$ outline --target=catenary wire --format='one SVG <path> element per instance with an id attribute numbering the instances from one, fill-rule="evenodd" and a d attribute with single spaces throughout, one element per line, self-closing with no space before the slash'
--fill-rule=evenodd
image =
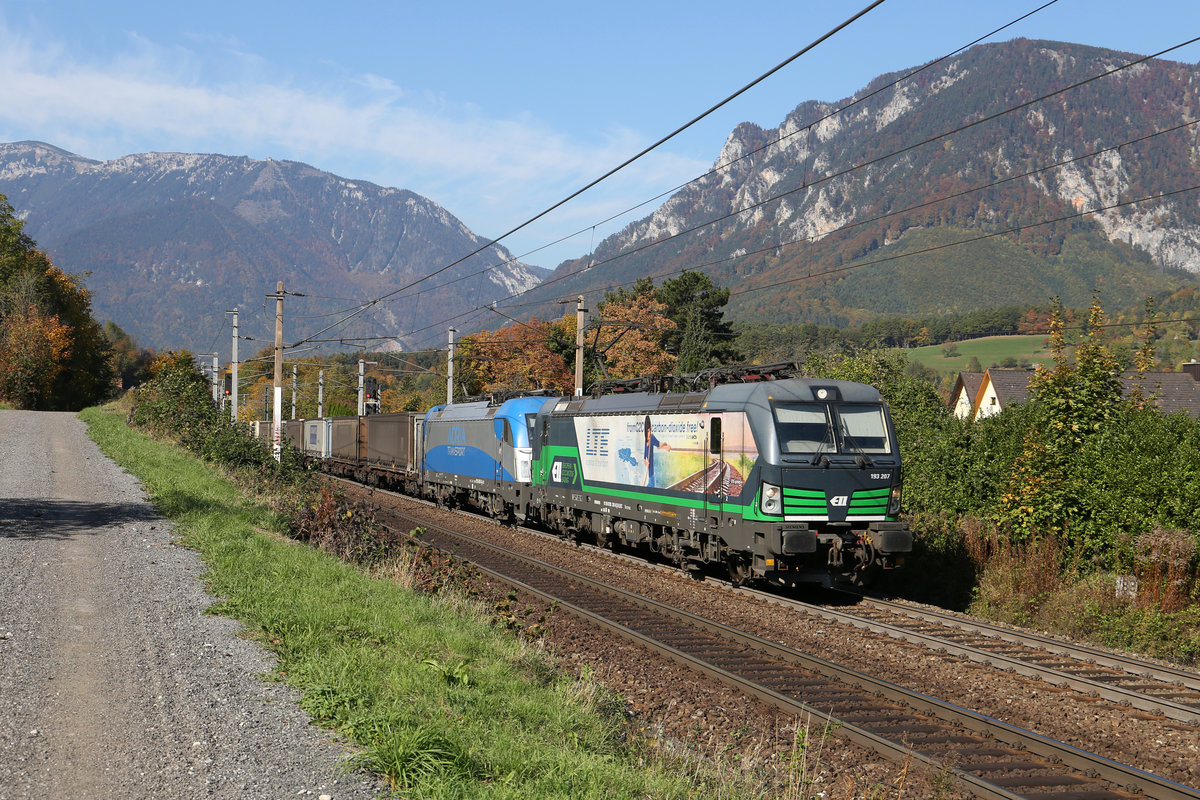
<path id="1" fill-rule="evenodd" d="M 1046 94 L 947 131 L 940 133 L 886 154 L 867 160 L 770 197 L 631 249 L 597 262 L 594 266 L 602 266 L 684 236 L 776 201 L 782 198 L 847 175 L 864 168 L 875 165 L 933 143 L 942 140 L 1063 93 L 1077 88 L 1191 44 L 1200 41 L 1200 37 L 1196 37 L 1150 56 L 1146 56 Z M 581 270 L 554 278 L 540 284 L 533 289 L 576 276 Z"/>
<path id="2" fill-rule="evenodd" d="M 1136 59 L 1127 63 L 1012 107 L 933 136 L 893 152 L 860 163 L 759 202 L 654 241 L 620 253 L 596 263 L 595 266 L 600 266 L 656 246 L 779 199 L 789 194 L 804 190 L 915 149 L 955 135 L 984 123 L 1119 72 L 1199 41 L 1200 37 L 1195 37 L 1154 54 Z M 398 334 L 396 338 L 411 336 L 424 331 L 462 318 L 487 307 L 479 307 L 406 333 Z M 576 271 L 558 276 L 529 289 L 515 293 L 497 303 L 513 300 L 547 285 L 565 280 L 580 273 Z M 932 202 L 943 202 L 943 198 Z"/>
<path id="3" fill-rule="evenodd" d="M 496 243 L 590 188 L 697 122 L 796 59 L 805 52 L 880 4 L 875 3 L 749 84 L 741 90 L 722 101 L 636 156 L 606 174 L 536 217 L 449 265 L 413 283 L 358 306 L 327 314 L 298 317 L 304 319 L 326 317 L 353 312 L 345 319 L 313 335 L 317 336 L 378 303 L 382 299 L 389 298 L 445 270 Z M 594 230 L 597 225 L 601 225 L 712 175 L 781 142 L 790 137 L 809 130 L 820 122 L 843 112 L 935 65 L 1054 4 L 1058 0 L 1051 0 L 1044 4 L 939 58 L 911 71 L 842 107 L 838 108 L 798 130 L 781 136 L 728 162 L 720 165 L 698 177 L 629 208 L 581 231 Z M 485 268 L 473 274 L 462 276 L 435 286 L 430 290 L 444 287 L 468 278 L 474 277 L 550 246 L 572 238 L 577 233 L 563 237 L 556 241 L 518 257 Z M 342 342 L 342 339 L 315 340 L 310 338 L 303 341 Z M 361 341 L 367 337 L 350 337 Z M 377 337 L 381 339 L 391 339 L 400 337 Z M 418 292 L 415 296 L 422 294 L 423 290 Z M 589 264 L 588 269 L 595 265 Z"/>
<path id="4" fill-rule="evenodd" d="M 419 279 L 372 300 L 350 315 L 313 335 L 317 336 L 350 319 L 382 301 L 449 269 L 496 244 L 564 205 L 643 157 L 688 129 L 771 76 L 882 4 L 886 0 L 876 0 L 810 43 L 800 50 L 719 102 L 579 189 L 501 235 L 450 263 Z M 302 340 L 294 344 L 303 344 L 307 340 Z"/>
<path id="5" fill-rule="evenodd" d="M 740 162 L 794 137 L 807 132 L 823 122 L 847 111 L 875 96 L 950 58 L 1043 10 L 1059 0 L 1051 0 L 1025 14 L 922 66 L 915 68 L 893 80 L 810 122 L 794 131 L 780 135 L 771 141 L 716 166 L 701 175 L 647 199 L 580 230 L 496 264 L 490 265 L 477 272 L 457 277 L 428 288 L 431 290 L 448 286 L 509 264 L 518 262 L 545 249 L 555 246 L 628 214 L 727 169 Z M 595 264 L 589 263 L 585 269 L 591 269 Z"/>

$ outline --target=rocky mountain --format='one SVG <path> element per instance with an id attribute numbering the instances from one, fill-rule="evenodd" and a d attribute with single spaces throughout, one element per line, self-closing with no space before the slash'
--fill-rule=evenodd
<path id="1" fill-rule="evenodd" d="M 286 289 L 307 295 L 287 299 L 285 337 L 289 342 L 325 327 L 338 317 L 317 316 L 386 294 L 457 260 L 486 243 L 439 204 L 409 191 L 348 180 L 297 162 L 211 155 L 147 153 L 100 163 L 39 142 L 0 143 L 0 190 L 26 222 L 25 231 L 67 272 L 87 272 L 96 318 L 115 320 L 145 346 L 210 350 L 224 310 L 258 311 L 282 279 Z M 419 328 L 537 284 L 547 271 L 515 261 L 506 249 L 494 245 L 421 285 L 421 294 L 408 291 L 375 306 L 333 336 L 387 336 Z M 263 317 L 267 336 L 273 336 L 273 302 Z"/>
<path id="2" fill-rule="evenodd" d="M 1157 59 L 1086 82 L 1137 57 L 1087 46 L 1041 41 L 1018 40 L 976 47 L 897 82 L 907 72 L 880 76 L 855 96 L 836 103 L 804 102 L 774 130 L 743 123 L 730 134 L 711 173 L 678 192 L 656 211 L 604 240 L 588 258 L 562 264 L 533 298 L 585 293 L 593 297 L 641 276 L 667 277 L 684 268 L 703 269 L 734 291 L 730 310 L 733 317 L 842 325 L 884 314 L 924 315 L 1027 303 L 1043 304 L 1055 294 L 1072 306 L 1086 305 L 1095 289 L 1111 308 L 1137 304 L 1147 295 L 1193 281 L 1200 264 L 1200 127 L 1186 124 L 1200 118 L 1200 67 Z M 1081 86 L 1028 105 L 1030 101 L 1076 83 Z"/>
<path id="3" fill-rule="evenodd" d="M 977 47 L 919 70 L 881 76 L 853 97 L 834 103 L 804 101 L 773 130 L 745 123 L 732 130 L 710 173 L 677 192 L 653 213 L 600 242 L 587 258 L 564 263 L 541 285 L 546 272 L 514 261 L 505 249 L 493 246 L 398 298 L 378 304 L 332 336 L 382 336 L 416 330 L 535 286 L 512 315 L 559 316 L 558 298 L 583 293 L 594 303 L 607 291 L 647 275 L 659 279 L 700 268 L 733 290 L 730 317 L 847 326 L 892 313 L 917 316 L 1046 302 L 1057 294 L 1069 306 L 1085 306 L 1096 289 L 1109 309 L 1139 305 L 1146 296 L 1194 284 L 1200 271 L 1200 124 L 1200 67 L 1161 59 L 1118 70 L 1137 57 L 1090 46 L 1018 39 Z M 27 223 L 27 231 L 68 272 L 88 271 L 97 317 L 114 319 L 147 345 L 208 350 L 223 309 L 261 310 L 277 280 L 311 298 L 288 298 L 289 341 L 334 322 L 330 312 L 402 287 L 485 244 L 442 207 L 411 192 L 346 179 L 294 162 L 188 154 L 142 154 L 100 163 L 37 142 L 0 145 L 0 188 Z"/>

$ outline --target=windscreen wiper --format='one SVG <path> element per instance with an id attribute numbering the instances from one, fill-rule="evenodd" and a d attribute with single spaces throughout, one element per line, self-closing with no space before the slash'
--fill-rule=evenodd
<path id="1" fill-rule="evenodd" d="M 833 429 L 830 418 L 826 417 L 825 433 L 817 448 L 813 453 L 811 463 L 815 465 L 819 463 L 823 467 L 828 468 L 829 464 L 829 460 L 827 456 L 822 455 L 826 442 L 833 442 Z"/>
<path id="2" fill-rule="evenodd" d="M 872 462 L 869 456 L 857 442 L 853 435 L 849 431 L 846 421 L 839 416 L 841 431 L 842 441 L 850 446 L 856 454 L 855 458 L 857 465 L 861 468 L 872 466 Z"/>

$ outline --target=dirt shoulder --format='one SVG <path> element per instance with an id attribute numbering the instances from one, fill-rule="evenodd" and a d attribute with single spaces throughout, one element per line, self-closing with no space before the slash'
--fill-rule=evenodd
<path id="1" fill-rule="evenodd" d="M 289 689 L 254 677 L 272 668 L 268 655 L 239 636 L 236 622 L 202 613 L 213 601 L 202 589 L 203 564 L 193 552 L 172 544 L 172 529 L 147 502 L 138 481 L 100 453 L 75 415 L 0 410 L 0 720 L 0 800 L 27 798 L 202 796 L 223 798 L 376 797 L 378 787 L 338 768 L 346 750 L 310 723 Z"/>

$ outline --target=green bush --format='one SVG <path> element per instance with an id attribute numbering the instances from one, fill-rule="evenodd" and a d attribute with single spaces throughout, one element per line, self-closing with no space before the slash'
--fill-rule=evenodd
<path id="1" fill-rule="evenodd" d="M 275 487 L 296 485 L 306 479 L 306 473 L 299 455 L 289 448 L 283 448 L 279 462 L 273 458 L 271 443 L 252 436 L 246 424 L 232 421 L 213 403 L 209 381 L 196 368 L 191 353 L 180 351 L 163 354 L 150 368 L 152 378 L 130 393 L 131 405 L 128 421 L 157 437 L 174 442 L 206 460 L 246 477 L 252 483 Z"/>

